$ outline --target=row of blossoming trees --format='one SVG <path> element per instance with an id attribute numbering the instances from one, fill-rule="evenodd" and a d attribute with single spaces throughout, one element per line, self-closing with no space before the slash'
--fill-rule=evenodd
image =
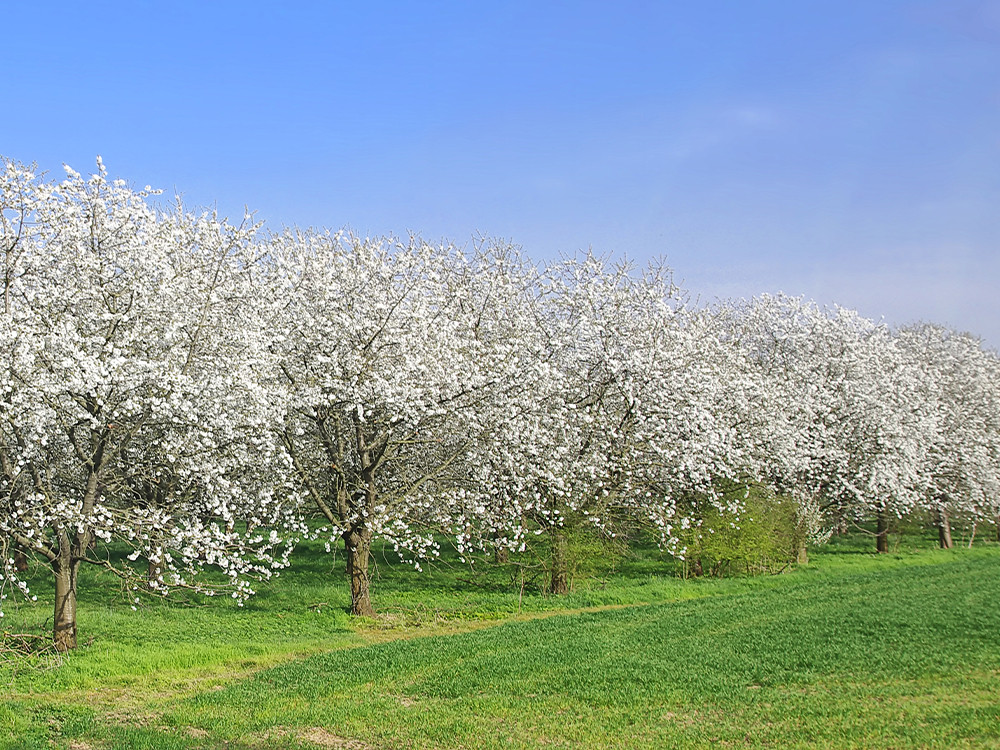
<path id="1" fill-rule="evenodd" d="M 801 523 L 815 538 L 843 520 L 877 519 L 878 549 L 885 549 L 888 518 L 921 508 L 934 514 L 945 540 L 950 513 L 995 520 L 1000 494 L 1000 362 L 973 337 L 929 324 L 892 332 L 852 312 L 781 296 L 695 309 L 660 263 L 642 271 L 587 255 L 542 266 L 507 245 L 483 243 L 474 250 L 319 232 L 264 233 L 248 219 L 236 227 L 213 215 L 159 206 L 151 190 L 136 191 L 104 172 L 47 183 L 22 164 L 3 160 L 0 188 L 3 303 L 0 331 L 0 596 L 28 594 L 23 569 L 31 559 L 50 568 L 55 589 L 54 638 L 60 650 L 76 644 L 77 574 L 82 563 L 101 565 L 135 586 L 162 591 L 181 586 L 244 600 L 254 584 L 286 566 L 293 540 L 317 531 L 309 517 L 323 516 L 324 532 L 344 543 L 353 613 L 371 614 L 368 563 L 372 541 L 381 537 L 412 561 L 433 554 L 445 535 L 465 554 L 484 549 L 516 551 L 538 533 L 550 539 L 551 591 L 565 589 L 565 533 L 571 526 L 611 531 L 622 520 L 654 529 L 664 549 L 683 557 L 683 535 L 706 506 L 739 518 L 740 499 L 719 487 L 755 484 L 794 498 Z"/>

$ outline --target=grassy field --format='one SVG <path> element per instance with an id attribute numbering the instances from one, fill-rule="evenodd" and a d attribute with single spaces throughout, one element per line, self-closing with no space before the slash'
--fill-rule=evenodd
<path id="1" fill-rule="evenodd" d="M 619 561 L 614 575 L 594 575 L 566 597 L 545 597 L 507 571 L 480 572 L 442 564 L 422 573 L 380 559 L 374 597 L 383 614 L 375 621 L 349 621 L 341 563 L 311 548 L 296 557 L 295 567 L 241 610 L 225 602 L 188 599 L 149 602 L 133 613 L 110 580 L 90 572 L 82 583 L 81 648 L 58 664 L 53 659 L 0 664 L 0 748 L 285 748 L 728 747 L 1000 747 L 1000 547 L 988 543 L 970 550 L 935 551 L 926 537 L 905 538 L 892 555 L 869 554 L 870 539 L 841 540 L 815 552 L 811 563 L 775 576 L 681 581 L 652 550 Z M 8 610 L 2 630 L 39 632 L 50 612 L 42 602 Z M 48 590 L 39 578 L 39 600 Z"/>

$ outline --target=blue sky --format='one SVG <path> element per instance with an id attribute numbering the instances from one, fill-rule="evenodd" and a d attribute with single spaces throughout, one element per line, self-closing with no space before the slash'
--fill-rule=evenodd
<path id="1" fill-rule="evenodd" d="M 192 206 L 213 206 L 235 218 L 248 206 L 273 229 L 284 225 L 348 227 L 362 234 L 417 232 L 428 239 L 468 243 L 477 234 L 509 239 L 538 259 L 587 248 L 644 260 L 664 255 L 687 290 L 705 300 L 780 290 L 850 307 L 893 324 L 934 319 L 980 335 L 994 348 L 1000 346 L 1000 0 L 731 1 L 503 2 L 46 2 L 8 4 L 3 10 L 0 153 L 60 175 L 62 162 L 87 172 L 99 153 L 113 175 L 181 194 Z"/>

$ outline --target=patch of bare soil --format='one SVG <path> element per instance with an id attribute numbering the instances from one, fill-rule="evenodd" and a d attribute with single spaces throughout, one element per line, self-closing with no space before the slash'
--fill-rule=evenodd
<path id="1" fill-rule="evenodd" d="M 302 729 L 296 729 L 289 727 L 280 726 L 272 728 L 265 733 L 255 735 L 250 738 L 251 744 L 255 747 L 270 747 L 269 740 L 292 737 L 296 740 L 324 748 L 333 748 L 337 750 L 376 750 L 375 746 L 370 745 L 360 740 L 345 738 L 335 734 L 321 727 L 313 727 Z"/>
<path id="2" fill-rule="evenodd" d="M 495 627 L 512 622 L 521 622 L 545 619 L 556 616 L 573 615 L 648 606 L 649 602 L 629 604 L 611 604 L 569 609 L 558 609 L 502 615 L 494 619 L 472 620 L 434 618 L 426 621 L 412 618 L 406 613 L 391 612 L 380 614 L 375 618 L 359 622 L 355 625 L 355 631 L 360 638 L 357 643 L 349 644 L 343 648 L 359 648 L 389 642 L 427 637 L 456 635 Z"/>

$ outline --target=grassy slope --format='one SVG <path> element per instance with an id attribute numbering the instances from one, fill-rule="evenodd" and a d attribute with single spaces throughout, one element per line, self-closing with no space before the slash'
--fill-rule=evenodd
<path id="1" fill-rule="evenodd" d="M 563 599 L 526 595 L 521 607 L 534 616 L 563 607 L 634 605 L 620 608 L 517 620 L 517 595 L 487 577 L 472 588 L 463 569 L 440 569 L 421 576 L 383 564 L 379 595 L 389 621 L 353 629 L 344 617 L 341 580 L 328 576 L 330 562 L 318 555 L 304 556 L 281 587 L 272 587 L 245 612 L 214 602 L 212 607 L 150 606 L 138 615 L 107 601 L 81 616 L 81 627 L 96 640 L 58 669 L 5 676 L 11 695 L 0 707 L 0 747 L 70 747 L 138 747 L 299 746 L 351 738 L 373 747 L 693 747 L 715 745 L 793 747 L 1000 747 L 1000 550 L 994 546 L 953 552 L 909 551 L 882 558 L 834 545 L 801 570 L 771 578 L 684 582 L 663 576 L 663 564 L 653 559 L 632 561 L 614 579 Z M 500 618 L 511 620 L 497 627 L 458 632 Z"/>

